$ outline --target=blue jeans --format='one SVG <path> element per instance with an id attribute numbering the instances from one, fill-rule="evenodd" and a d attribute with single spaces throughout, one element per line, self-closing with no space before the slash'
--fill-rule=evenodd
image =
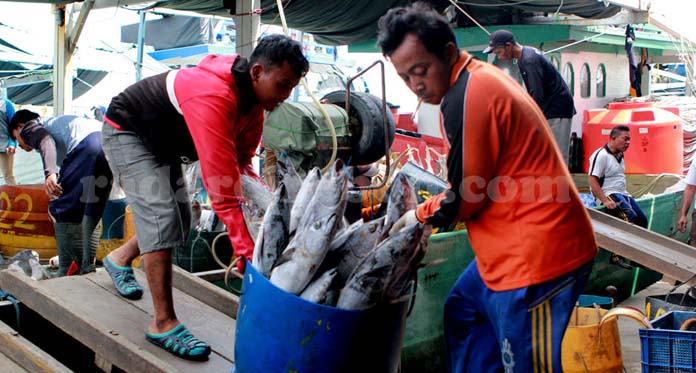
<path id="1" fill-rule="evenodd" d="M 648 228 L 648 223 L 647 218 L 633 197 L 627 195 L 616 193 L 612 193 L 608 197 L 617 204 L 617 208 L 613 209 L 607 209 L 607 213 L 611 215 L 637 225 L 644 228 Z"/>
<path id="2" fill-rule="evenodd" d="M 109 197 L 113 177 L 101 146 L 101 132 L 95 132 L 84 138 L 65 158 L 60 166 L 60 172 L 57 182 L 61 185 L 63 192 L 59 197 L 50 201 L 48 210 L 58 223 L 81 223 L 84 215 L 99 219 L 102 215 Z"/>
<path id="3" fill-rule="evenodd" d="M 490 289 L 482 282 L 475 259 L 457 281 L 445 304 L 445 332 L 449 372 L 541 372 L 552 371 L 561 372 L 561 343 L 571 314 L 576 302 L 590 275 L 593 261 L 588 262 L 577 269 L 549 281 L 523 288 L 497 292 Z"/>

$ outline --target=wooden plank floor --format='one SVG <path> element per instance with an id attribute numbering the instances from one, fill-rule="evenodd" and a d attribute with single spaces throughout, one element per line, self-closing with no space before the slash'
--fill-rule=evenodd
<path id="1" fill-rule="evenodd" d="M 590 215 L 597 243 L 601 247 L 618 255 L 622 256 L 679 281 L 689 281 L 696 272 L 696 248 L 690 246 L 655 232 L 650 231 L 613 217 L 609 215 L 593 209 L 586 209 Z"/>
<path id="2" fill-rule="evenodd" d="M 1 353 L 0 354 L 0 368 L 1 366 L 3 372 L 12 373 L 21 373 L 28 372 L 28 371 L 17 364 L 12 360 L 8 357 Z"/>
<path id="3" fill-rule="evenodd" d="M 213 351 L 208 362 L 191 362 L 176 357 L 146 341 L 143 333 L 153 314 L 153 308 L 144 272 L 136 271 L 136 275 L 145 290 L 142 300 L 132 301 L 119 297 L 106 272 L 100 270 L 85 276 L 77 276 L 38 281 L 6 271 L 0 272 L 0 288 L 11 294 L 44 317 L 91 349 L 102 359 L 127 371 L 198 372 L 229 372 L 233 361 L 235 320 L 219 311 L 176 289 L 173 294 L 178 319 L 185 324 L 193 334 L 209 343 Z"/>

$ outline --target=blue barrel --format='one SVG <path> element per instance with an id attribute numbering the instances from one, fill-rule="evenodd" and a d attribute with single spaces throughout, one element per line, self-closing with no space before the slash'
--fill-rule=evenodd
<path id="1" fill-rule="evenodd" d="M 232 371 L 238 373 L 273 372 L 396 372 L 399 366 L 400 354 L 407 308 L 407 301 L 359 311 L 345 310 L 312 303 L 277 288 L 251 266 L 247 264 L 243 284 L 236 326 L 235 345 L 235 366 Z"/>

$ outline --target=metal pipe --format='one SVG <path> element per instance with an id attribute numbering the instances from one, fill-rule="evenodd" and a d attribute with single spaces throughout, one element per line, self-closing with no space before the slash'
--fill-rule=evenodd
<path id="1" fill-rule="evenodd" d="M 146 20 L 146 12 L 142 11 L 138 11 L 140 18 L 138 31 L 137 52 L 136 69 L 135 73 L 136 77 L 136 81 L 140 81 L 142 78 L 142 69 L 144 49 L 145 28 L 146 26 L 145 22 Z"/>

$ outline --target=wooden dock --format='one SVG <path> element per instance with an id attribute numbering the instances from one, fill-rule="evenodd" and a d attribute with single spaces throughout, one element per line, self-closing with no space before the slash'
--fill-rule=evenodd
<path id="1" fill-rule="evenodd" d="M 235 316 L 238 298 L 176 267 L 174 279 L 174 301 L 178 318 L 195 335 L 211 345 L 212 351 L 209 361 L 203 362 L 193 362 L 181 359 L 148 342 L 144 336 L 144 331 L 153 314 L 153 308 L 145 275 L 142 271 L 136 270 L 136 276 L 144 289 L 143 299 L 132 301 L 119 296 L 106 272 L 102 270 L 83 276 L 64 277 L 41 281 L 35 281 L 26 276 L 8 271 L 0 271 L 0 287 L 59 328 L 95 352 L 95 360 L 98 366 L 109 372 L 112 366 L 131 372 L 191 372 L 229 372 L 233 364 L 234 348 Z"/>
<path id="2" fill-rule="evenodd" d="M 653 232 L 596 210 L 587 208 L 590 215 L 597 243 L 601 247 L 615 254 L 622 256 L 663 274 L 671 279 L 685 282 L 693 280 L 696 270 L 696 248 L 663 235 L 659 233 Z"/>

